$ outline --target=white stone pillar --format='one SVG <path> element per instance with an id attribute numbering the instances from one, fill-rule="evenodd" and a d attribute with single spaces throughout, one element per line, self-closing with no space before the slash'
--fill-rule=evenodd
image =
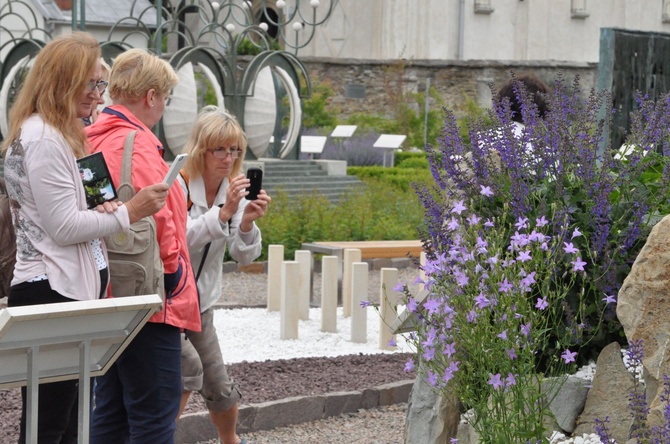
<path id="1" fill-rule="evenodd" d="M 368 293 L 368 264 L 365 262 L 353 262 L 351 268 L 352 272 L 351 281 L 352 306 L 351 309 L 351 341 L 357 343 L 367 343 L 367 309 L 360 306 L 361 301 L 369 300 Z"/>
<path id="2" fill-rule="evenodd" d="M 398 268 L 381 268 L 380 296 L 380 325 L 379 348 L 383 350 L 394 350 L 395 346 L 389 346 L 389 342 L 394 335 L 393 334 L 391 327 L 396 318 L 396 310 L 398 302 L 400 298 L 400 293 L 394 290 L 398 282 Z"/>
<path id="3" fill-rule="evenodd" d="M 311 276 L 312 269 L 311 264 L 312 257 L 310 251 L 306 250 L 295 250 L 295 261 L 299 263 L 298 295 L 298 315 L 300 320 L 309 320 L 309 315 L 310 304 Z"/>
<path id="4" fill-rule="evenodd" d="M 283 284 L 281 288 L 280 330 L 280 339 L 298 339 L 298 300 L 297 296 L 299 276 L 299 264 L 295 261 L 284 261 L 282 264 L 282 280 Z"/>
<path id="5" fill-rule="evenodd" d="M 284 245 L 268 245 L 268 269 L 267 306 L 267 311 L 279 311 L 281 303 L 281 292 L 283 285 L 281 280 L 282 276 L 282 263 L 284 259 Z"/>
<path id="6" fill-rule="evenodd" d="M 343 316 L 347 317 L 351 316 L 352 292 L 351 294 L 352 271 L 352 263 L 361 261 L 361 249 L 344 249 L 343 262 L 342 293 Z"/>
<path id="7" fill-rule="evenodd" d="M 337 256 L 322 256 L 322 294 L 321 307 L 322 321 L 321 332 L 337 333 L 337 301 L 338 281 L 339 265 Z"/>

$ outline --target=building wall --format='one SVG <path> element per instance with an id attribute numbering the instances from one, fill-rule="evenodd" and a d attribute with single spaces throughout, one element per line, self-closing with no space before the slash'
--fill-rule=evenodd
<path id="1" fill-rule="evenodd" d="M 549 60 L 577 62 L 598 62 L 600 28 L 611 27 L 645 31 L 670 32 L 670 23 L 663 23 L 663 15 L 670 13 L 670 0 L 420 0 L 338 0 L 329 21 L 315 28 L 313 41 L 299 52 L 299 56 L 312 56 L 359 59 L 458 60 L 511 60 L 526 61 Z M 489 14 L 475 13 L 475 2 L 489 3 L 493 11 Z M 310 36 L 307 28 L 300 36 L 305 40 Z M 328 1 L 322 0 L 319 8 L 325 8 Z"/>
<path id="2" fill-rule="evenodd" d="M 413 94 L 425 92 L 427 79 L 438 92 L 443 104 L 457 114 L 464 115 L 468 101 L 474 101 L 482 107 L 489 107 L 491 103 L 491 84 L 495 91 L 505 81 L 510 78 L 511 72 L 533 71 L 551 86 L 560 75 L 571 85 L 576 74 L 580 79 L 581 90 L 586 94 L 597 85 L 597 65 L 585 63 L 518 62 L 507 64 L 494 61 L 462 61 L 446 62 L 424 61 L 397 61 L 393 62 L 374 60 L 303 58 L 312 82 L 328 84 L 335 92 L 330 105 L 338 111 L 338 120 L 356 113 L 391 116 L 399 100 L 412 105 L 418 112 L 422 112 Z M 347 98 L 347 86 L 352 84 L 365 88 L 365 98 Z M 433 109 L 442 105 L 433 100 L 431 104 Z"/>

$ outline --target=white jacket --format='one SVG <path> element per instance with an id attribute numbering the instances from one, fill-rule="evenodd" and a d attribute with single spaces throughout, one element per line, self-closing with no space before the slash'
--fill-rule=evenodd
<path id="1" fill-rule="evenodd" d="M 192 205 L 188 213 L 187 232 L 187 239 L 194 275 L 196 275 L 201 264 L 205 247 L 210 241 L 211 244 L 200 275 L 197 281 L 198 290 L 200 295 L 200 311 L 203 312 L 214 305 L 221 298 L 222 263 L 227 245 L 231 257 L 242 265 L 247 265 L 260 256 L 261 252 L 261 234 L 254 222 L 251 232 L 242 233 L 239 228 L 245 207 L 249 202 L 245 199 L 241 200 L 237 211 L 233 216 L 229 224 L 220 222 L 219 215 L 220 205 L 224 204 L 226 199 L 226 193 L 229 183 L 227 177 L 222 183 L 215 198 L 213 207 L 208 208 L 204 183 L 202 176 L 190 178 L 188 187 L 181 176 L 177 177 L 186 197 L 192 201 Z"/>

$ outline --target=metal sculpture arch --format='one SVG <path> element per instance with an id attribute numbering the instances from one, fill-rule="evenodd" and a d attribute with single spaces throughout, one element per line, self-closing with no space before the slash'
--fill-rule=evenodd
<path id="1" fill-rule="evenodd" d="M 206 104 L 215 104 L 235 114 L 247 133 L 250 143 L 247 159 L 264 157 L 297 158 L 299 154 L 299 136 L 302 118 L 301 99 L 311 94 L 311 85 L 307 71 L 296 55 L 298 51 L 312 40 L 316 27 L 329 18 L 336 0 L 321 0 L 326 6 L 320 6 L 319 0 L 292 0 L 290 9 L 285 0 L 222 0 L 218 3 L 207 0 L 124 0 L 128 7 L 128 15 L 111 19 L 106 30 L 98 32 L 104 59 L 111 64 L 116 56 L 132 47 L 144 47 L 167 59 L 180 76 L 180 83 L 173 95 L 175 99 L 155 130 L 170 154 L 180 152 L 199 108 Z M 50 33 L 43 29 L 38 12 L 31 9 L 16 20 L 18 10 L 29 8 L 25 0 L 9 0 L 0 10 L 0 37 L 6 36 L 0 50 L 11 48 L 0 61 L 0 81 L 4 83 L 10 72 L 16 74 L 20 69 L 17 64 L 26 65 L 45 43 L 34 36 L 36 31 L 44 31 L 45 41 L 68 30 Z M 77 22 L 77 18 L 91 15 L 92 2 L 110 0 L 73 0 L 71 29 L 85 30 L 86 23 Z M 5 99 L 0 94 L 0 107 L 5 108 L 5 114 L 0 113 L 0 131 L 6 134 L 6 110 L 12 99 L 12 89 L 8 86 Z M 244 49 L 258 54 L 250 57 L 237 54 Z M 287 50 L 276 50 L 277 45 Z"/>

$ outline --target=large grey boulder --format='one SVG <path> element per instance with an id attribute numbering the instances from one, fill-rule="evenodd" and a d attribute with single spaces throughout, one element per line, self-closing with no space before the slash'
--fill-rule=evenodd
<path id="1" fill-rule="evenodd" d="M 605 347 L 598 356 L 596 371 L 592 384 L 587 396 L 583 412 L 578 418 L 574 434 L 578 436 L 595 432 L 595 419 L 603 421 L 608 417 L 609 421 L 608 429 L 610 437 L 621 443 L 627 442 L 632 424 L 632 418 L 629 412 L 628 397 L 634 387 L 634 376 L 626 369 L 621 356 L 621 346 L 615 342 Z"/>
<path id="2" fill-rule="evenodd" d="M 663 414 L 663 404 L 660 399 L 659 387 L 662 383 L 664 375 L 670 375 L 670 353 L 666 353 L 670 346 L 670 296 L 670 216 L 666 216 L 659 223 L 655 225 L 635 261 L 618 294 L 617 316 L 623 326 L 628 342 L 641 340 L 644 353 L 643 365 L 647 390 L 647 398 L 650 402 L 650 410 L 648 421 L 649 427 L 660 426 L 664 423 Z"/>

